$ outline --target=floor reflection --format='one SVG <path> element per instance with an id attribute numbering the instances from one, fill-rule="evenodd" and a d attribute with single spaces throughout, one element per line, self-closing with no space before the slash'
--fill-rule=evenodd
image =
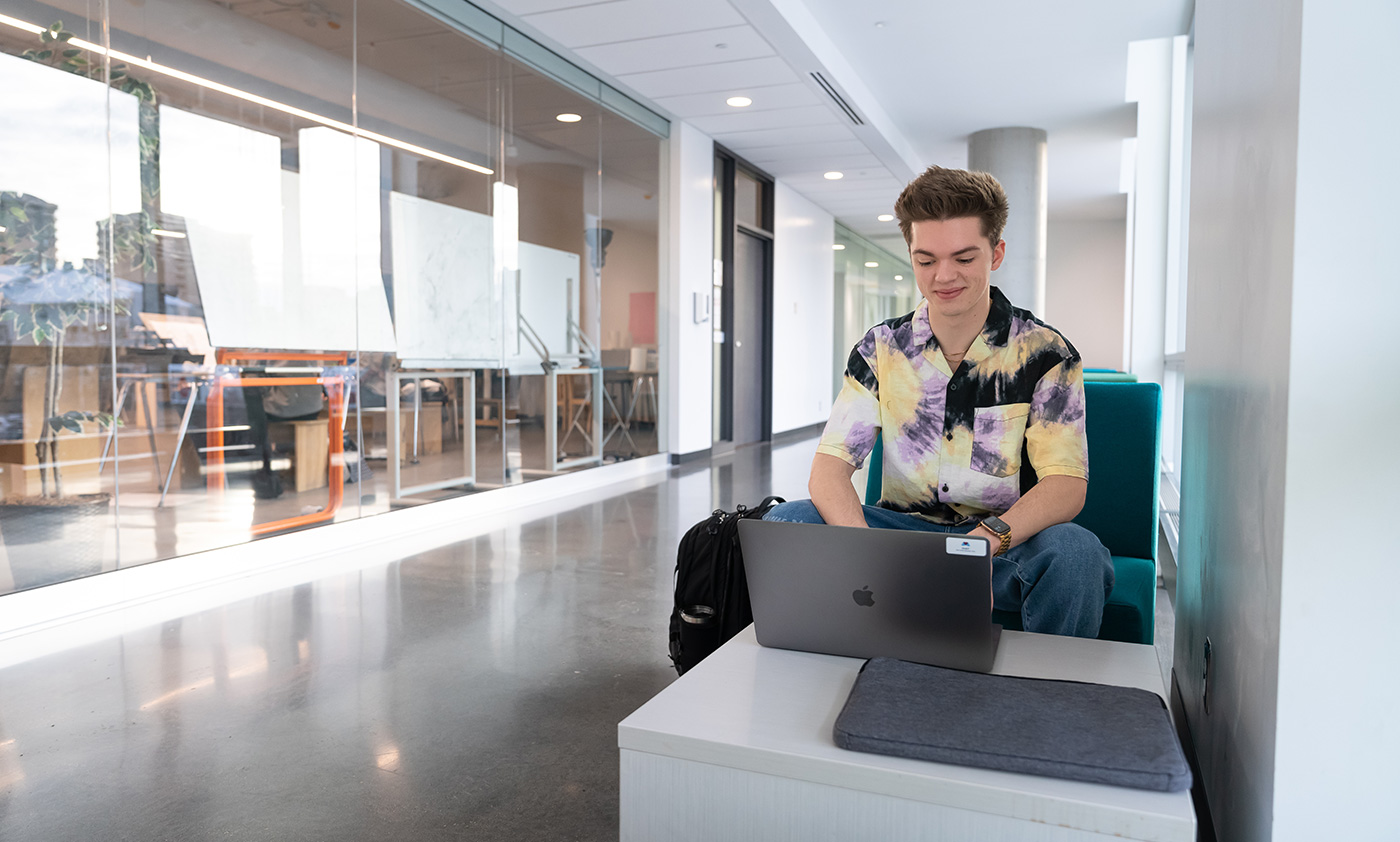
<path id="1" fill-rule="evenodd" d="M 251 526 L 318 510 L 328 504 L 329 494 L 325 487 L 296 492 L 289 482 L 280 498 L 256 499 L 247 475 L 234 472 L 227 489 L 216 495 L 197 483 L 185 488 L 173 487 L 162 503 L 159 480 L 146 461 L 137 459 L 108 472 L 106 486 L 90 488 L 115 495 L 114 504 L 66 519 L 51 537 L 20 543 L 0 525 L 0 595 L 150 562 L 251 542 Z M 477 484 L 473 487 L 455 487 L 411 495 L 410 500 L 426 502 L 495 489 L 506 483 L 503 465 L 515 464 L 510 483 L 545 478 L 544 431 L 539 424 L 509 424 L 504 432 L 480 429 L 477 436 Z M 368 458 L 369 473 L 361 482 L 347 484 L 344 504 L 335 517 L 336 523 L 390 511 L 394 507 L 386 454 L 382 446 Z M 435 452 L 404 463 L 400 482 L 407 488 L 462 475 L 462 441 L 447 440 Z M 608 462 L 656 452 L 655 427 L 633 430 L 633 438 L 644 451 L 621 450 L 621 437 L 608 443 Z"/>
<path id="2" fill-rule="evenodd" d="M 664 646 L 677 544 L 682 533 L 714 508 L 804 486 L 811 441 L 782 461 L 762 446 L 742 450 L 713 468 L 706 462 L 671 470 L 668 480 L 625 493 L 601 491 L 574 508 L 498 529 L 433 551 L 265 594 L 95 644 L 0 670 L 0 839 L 130 838 L 135 839 L 617 839 L 616 723 L 674 678 Z"/>

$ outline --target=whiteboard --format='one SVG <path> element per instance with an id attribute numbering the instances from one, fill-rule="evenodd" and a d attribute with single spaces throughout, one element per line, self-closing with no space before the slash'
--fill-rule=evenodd
<path id="1" fill-rule="evenodd" d="M 276 136 L 172 108 L 161 107 L 161 174 L 163 211 L 183 217 L 210 340 L 216 347 L 338 351 L 393 351 L 394 334 L 379 266 L 379 146 L 325 127 L 299 131 L 300 173 L 282 170 L 281 142 Z"/>
<path id="2" fill-rule="evenodd" d="M 476 363 L 483 367 L 499 367 L 504 351 L 502 296 L 499 285 L 493 283 L 492 220 L 490 216 L 394 191 L 389 202 L 393 282 L 394 314 L 398 340 L 398 355 L 407 368 Z"/>
<path id="3" fill-rule="evenodd" d="M 395 319 L 399 356 L 405 367 L 471 366 L 497 368 L 503 365 L 520 373 L 540 374 L 540 358 L 518 328 L 517 316 L 523 316 L 544 341 L 552 359 L 576 357 L 577 351 L 570 339 L 569 323 L 578 319 L 581 262 L 579 254 L 523 242 L 518 245 L 518 273 L 502 267 L 506 283 L 496 283 L 496 226 L 503 223 L 494 217 L 394 191 L 389 197 Z"/>
<path id="4" fill-rule="evenodd" d="M 578 320 L 582 265 L 579 254 L 522 242 L 519 246 L 518 312 L 542 339 L 552 359 L 568 358 L 577 359 L 578 349 L 570 338 L 569 324 Z M 509 367 L 522 373 L 539 373 L 540 358 L 522 333 L 516 343 L 514 356 L 509 362 Z"/>

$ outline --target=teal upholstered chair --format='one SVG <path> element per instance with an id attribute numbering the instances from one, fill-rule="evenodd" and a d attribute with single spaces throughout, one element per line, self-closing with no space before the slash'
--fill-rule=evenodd
<path id="1" fill-rule="evenodd" d="M 1090 481 L 1085 505 L 1075 522 L 1091 530 L 1110 551 L 1115 569 L 1115 584 L 1105 606 L 1099 638 L 1145 644 L 1153 644 L 1155 611 L 1160 447 L 1161 389 L 1156 383 L 1086 381 L 1085 385 Z M 869 460 L 866 504 L 878 505 L 882 485 L 882 442 L 878 440 Z M 1006 629 L 1021 630 L 1020 615 L 995 610 L 994 619 Z"/>
<path id="2" fill-rule="evenodd" d="M 1105 369 L 1086 369 L 1083 374 L 1084 382 L 1117 382 L 1124 383 L 1137 382 L 1137 376 L 1130 373 Z"/>

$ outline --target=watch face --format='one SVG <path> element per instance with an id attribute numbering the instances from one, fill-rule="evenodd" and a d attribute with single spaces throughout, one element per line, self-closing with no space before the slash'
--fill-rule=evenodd
<path id="1" fill-rule="evenodd" d="M 999 535 L 1002 535 L 1010 532 L 1010 527 L 1006 523 L 996 516 L 988 516 L 981 523 Z"/>

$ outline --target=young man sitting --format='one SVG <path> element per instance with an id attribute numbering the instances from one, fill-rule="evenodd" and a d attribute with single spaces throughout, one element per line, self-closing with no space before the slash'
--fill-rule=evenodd
<path id="1" fill-rule="evenodd" d="M 1070 522 L 1084 505 L 1088 473 L 1081 358 L 1062 334 L 1008 301 L 989 281 L 1006 253 L 1001 235 L 1009 212 L 1000 183 L 988 174 L 932 167 L 905 187 L 895 207 L 923 300 L 913 313 L 874 326 L 851 352 L 840 392 L 812 462 L 808 500 L 782 504 L 767 514 L 767 520 L 974 534 L 992 541 L 994 608 L 1020 613 L 1025 631 L 1095 637 L 1114 577 L 1110 554 L 1091 532 Z M 862 506 L 850 479 L 883 435 L 883 493 L 878 507 Z M 1022 488 L 1023 456 L 1033 471 L 1034 485 Z"/>

